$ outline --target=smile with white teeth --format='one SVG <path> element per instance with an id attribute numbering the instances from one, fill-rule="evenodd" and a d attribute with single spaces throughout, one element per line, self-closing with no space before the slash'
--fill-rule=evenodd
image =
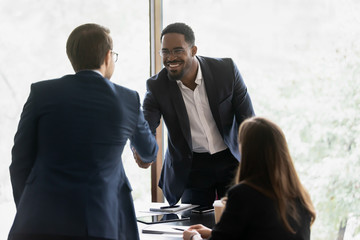
<path id="1" fill-rule="evenodd" d="M 171 62 L 167 64 L 169 68 L 175 68 L 179 67 L 181 63 L 179 62 Z"/>

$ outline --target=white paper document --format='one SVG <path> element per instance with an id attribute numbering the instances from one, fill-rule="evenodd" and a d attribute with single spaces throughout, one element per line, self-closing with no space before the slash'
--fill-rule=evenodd
<path id="1" fill-rule="evenodd" d="M 158 224 L 154 224 L 156 225 L 151 225 L 142 229 L 142 233 L 155 234 L 169 234 L 178 235 L 182 235 L 184 230 L 188 229 L 191 226 L 180 226 L 172 225 Z"/>

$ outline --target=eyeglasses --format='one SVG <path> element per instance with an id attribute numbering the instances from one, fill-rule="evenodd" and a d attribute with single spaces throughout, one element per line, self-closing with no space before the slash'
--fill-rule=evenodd
<path id="1" fill-rule="evenodd" d="M 111 52 L 113 56 L 114 62 L 117 62 L 118 58 L 118 53 L 117 53 L 113 51 L 111 51 Z"/>
<path id="2" fill-rule="evenodd" d="M 160 56 L 164 58 L 166 58 L 170 56 L 171 54 L 175 57 L 180 57 L 185 53 L 185 49 L 181 48 L 176 48 L 178 49 L 174 49 L 170 51 L 166 49 L 163 49 L 159 51 Z"/>

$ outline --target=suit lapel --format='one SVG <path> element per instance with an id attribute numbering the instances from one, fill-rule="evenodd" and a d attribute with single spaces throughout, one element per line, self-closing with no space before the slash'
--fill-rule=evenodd
<path id="1" fill-rule="evenodd" d="M 220 133 L 223 137 L 223 132 L 221 126 L 221 122 L 218 107 L 219 103 L 218 94 L 218 87 L 216 83 L 216 76 L 213 76 L 213 75 L 209 67 L 204 58 L 197 56 L 198 59 L 202 70 L 203 81 L 205 85 L 205 87 L 207 94 L 210 107 L 212 114 Z"/>
<path id="2" fill-rule="evenodd" d="M 168 80 L 170 96 L 179 121 L 180 127 L 186 140 L 188 144 L 190 149 L 192 149 L 191 132 L 190 127 L 189 120 L 185 104 L 180 90 L 177 84 L 177 82 L 172 80 Z"/>

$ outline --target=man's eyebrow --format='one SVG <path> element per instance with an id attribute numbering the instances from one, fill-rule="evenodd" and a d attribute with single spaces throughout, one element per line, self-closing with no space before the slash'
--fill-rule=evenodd
<path id="1" fill-rule="evenodd" d="M 177 47 L 173 48 L 173 50 L 178 49 L 185 49 L 182 47 Z M 170 50 L 167 48 L 163 48 L 160 50 Z"/>

